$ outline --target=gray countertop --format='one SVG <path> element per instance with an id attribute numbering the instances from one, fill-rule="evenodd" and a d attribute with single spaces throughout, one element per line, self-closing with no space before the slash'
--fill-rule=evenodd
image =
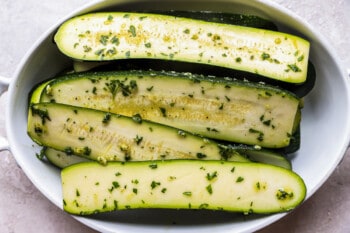
<path id="1" fill-rule="evenodd" d="M 29 180 L 18 166 L 10 152 L 0 152 L 0 232 L 33 232 L 38 233 L 45 232 L 68 232 L 73 233 L 94 231 L 83 225 L 54 205 L 41 194 Z M 68 13 L 87 2 L 86 0 L 65 0 L 57 1 L 49 0 L 45 1 L 29 0 L 24 1 L 18 0 L 0 0 L 1 4 L 0 13 L 0 76 L 11 77 L 24 54 L 43 32 Z M 342 162 L 323 186 L 308 200 L 301 206 L 277 222 L 260 231 L 260 233 L 275 232 L 333 232 L 342 233 L 350 232 L 350 159 L 348 151 Z M 334 47 L 345 68 L 350 68 L 350 0 L 310 0 L 306 1 L 290 0 L 273 0 L 291 10 L 306 20 L 325 36 Z M 0 113 L 0 136 L 5 136 L 5 115 Z M 6 93 L 0 97 L 0 109 L 4 112 L 7 97 Z"/>

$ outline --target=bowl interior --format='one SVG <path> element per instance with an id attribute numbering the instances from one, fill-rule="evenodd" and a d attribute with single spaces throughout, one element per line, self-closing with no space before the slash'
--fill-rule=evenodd
<path id="1" fill-rule="evenodd" d="M 272 20 L 278 25 L 280 30 L 303 36 L 311 42 L 311 50 L 310 59 L 316 67 L 317 76 L 316 85 L 312 91 L 305 99 L 301 130 L 302 140 L 301 149 L 293 155 L 292 162 L 293 168 L 304 180 L 308 189 L 307 198 L 311 196 L 325 181 L 333 171 L 343 156 L 349 140 L 349 91 L 345 76 L 329 47 L 319 34 L 306 25 L 296 16 L 284 9 L 267 1 L 222 0 L 216 1 L 189 0 L 184 1 L 107 1 L 97 2 L 84 7 L 68 16 L 92 11 L 115 10 L 131 11 L 140 10 L 168 10 L 172 9 L 189 10 L 206 10 L 239 13 L 255 14 Z M 9 101 L 7 114 L 8 120 L 7 133 L 12 151 L 18 163 L 37 188 L 56 205 L 62 208 L 62 201 L 60 177 L 59 170 L 38 160 L 35 155 L 40 150 L 31 140 L 26 133 L 28 94 L 34 85 L 53 76 L 71 65 L 72 61 L 58 51 L 52 39 L 58 24 L 41 37 L 32 48 L 19 66 L 14 80 L 9 89 Z M 157 210 L 126 211 L 99 215 L 87 218 L 76 217 L 78 220 L 100 231 L 107 232 L 118 230 L 119 232 L 140 230 L 144 232 L 162 230 L 167 230 L 172 232 L 195 229 L 207 232 L 214 230 L 240 232 L 250 232 L 262 228 L 285 215 L 281 214 L 262 216 L 243 216 L 239 214 L 212 212 Z"/>

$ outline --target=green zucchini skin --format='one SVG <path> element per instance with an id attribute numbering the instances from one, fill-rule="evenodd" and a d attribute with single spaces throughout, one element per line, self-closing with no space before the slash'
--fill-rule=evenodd
<path id="1" fill-rule="evenodd" d="M 66 55 L 75 59 L 91 61 L 114 60 L 134 58 L 161 59 L 207 64 L 255 73 L 269 78 L 292 83 L 303 83 L 306 79 L 309 51 L 309 42 L 299 37 L 281 32 L 227 24 L 208 22 L 200 20 L 163 15 L 146 13 L 109 12 L 101 12 L 79 16 L 66 21 L 58 30 L 55 36 L 55 41 L 59 49 Z"/>
<path id="2" fill-rule="evenodd" d="M 54 102 L 118 113 L 129 117 L 138 114 L 144 119 L 192 132 L 210 138 L 271 148 L 280 148 L 288 146 L 294 125 L 295 118 L 298 111 L 299 99 L 291 93 L 277 88 L 266 85 L 229 79 L 196 75 L 186 73 L 143 71 L 128 71 L 124 72 L 115 72 L 81 73 L 58 77 L 54 80 L 43 90 L 40 102 Z"/>
<path id="3" fill-rule="evenodd" d="M 142 12 L 145 13 L 151 13 L 169 15 L 177 17 L 181 17 L 195 19 L 210 22 L 229 24 L 248 27 L 258 28 L 272 30 L 277 32 L 278 28 L 276 24 L 269 20 L 255 15 L 242 14 L 228 13 L 223 12 L 201 11 L 189 11 L 173 10 L 168 11 L 160 11 Z"/>
<path id="4" fill-rule="evenodd" d="M 127 162 L 123 163 L 117 162 L 112 162 L 105 166 L 92 162 L 76 164 L 66 168 L 61 171 L 63 195 L 63 207 L 66 212 L 77 215 L 86 215 L 117 210 L 146 208 L 169 209 L 202 209 L 239 212 L 247 214 L 253 213 L 264 214 L 283 212 L 291 210 L 297 206 L 304 200 L 306 193 L 306 187 L 302 179 L 293 171 L 274 166 L 257 163 L 244 163 L 223 161 L 177 160 L 165 160 L 159 161 Z"/>
<path id="5" fill-rule="evenodd" d="M 139 115 L 131 117 L 127 117 L 107 112 L 61 104 L 53 103 L 39 103 L 30 105 L 28 119 L 27 132 L 34 142 L 42 146 L 49 147 L 69 154 L 73 154 L 97 161 L 104 164 L 110 161 L 135 161 L 169 159 L 192 159 L 215 160 L 233 160 L 245 162 L 249 160 L 235 152 L 224 146 L 208 139 L 174 128 L 143 120 Z"/>

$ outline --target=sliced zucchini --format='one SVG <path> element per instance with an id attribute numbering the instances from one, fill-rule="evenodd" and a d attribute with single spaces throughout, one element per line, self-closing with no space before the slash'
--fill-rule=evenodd
<path id="1" fill-rule="evenodd" d="M 63 209 L 71 214 L 86 215 L 117 210 L 145 208 L 192 209 L 203 209 L 249 213 L 272 213 L 288 211 L 296 207 L 305 199 L 306 187 L 302 179 L 293 171 L 274 166 L 264 164 L 215 161 L 185 160 L 163 160 L 165 161 L 131 162 L 112 162 L 105 166 L 92 162 L 73 165 L 62 170 L 61 174 L 63 193 Z"/>
<path id="2" fill-rule="evenodd" d="M 79 156 L 72 154 L 68 154 L 62 151 L 60 151 L 50 148 L 45 148 L 44 155 L 45 153 L 45 156 L 49 162 L 59 168 L 64 168 L 77 163 L 85 162 L 90 161 L 89 159 Z"/>
<path id="3" fill-rule="evenodd" d="M 260 75 L 246 72 L 219 67 L 212 66 L 204 64 L 183 62 L 167 60 L 145 59 L 124 59 L 126 60 L 106 61 L 82 61 L 74 60 L 73 63 L 74 70 L 77 72 L 92 71 L 96 72 L 107 71 L 145 70 L 164 71 L 164 70 L 180 72 L 187 72 L 209 76 L 228 77 L 233 77 L 239 80 L 245 80 L 253 82 L 260 82 L 279 87 L 293 93 L 300 98 L 305 96 L 313 89 L 316 79 L 316 74 L 314 65 L 310 62 L 309 62 L 306 81 L 301 84 L 288 83 L 266 78 Z"/>
<path id="4" fill-rule="evenodd" d="M 104 163 L 111 161 L 129 161 L 169 159 L 196 159 L 221 160 L 250 161 L 227 147 L 202 137 L 174 128 L 143 120 L 139 115 L 128 117 L 92 109 L 83 108 L 54 103 L 39 103 L 37 104 L 32 104 L 29 110 L 28 121 L 28 133 L 31 138 L 40 145 L 63 151 L 68 154 L 74 154 Z"/>
<path id="5" fill-rule="evenodd" d="M 229 144 L 230 149 L 237 151 L 240 154 L 247 157 L 250 161 L 268 164 L 282 167 L 286 169 L 292 169 L 292 165 L 290 161 L 286 158 L 284 157 L 282 153 L 275 150 L 271 150 L 259 147 L 260 146 L 250 146 L 241 144 L 239 145 Z"/>
<path id="6" fill-rule="evenodd" d="M 255 73 L 270 78 L 292 83 L 302 83 L 306 80 L 309 52 L 309 42 L 299 37 L 289 34 L 262 29 L 225 24 L 159 14 L 119 12 L 100 12 L 78 16 L 66 21 L 58 30 L 54 38 L 60 51 L 70 57 L 80 60 L 97 61 L 136 58 L 159 59 L 182 61 L 194 63 L 201 63 Z"/>
<path id="7" fill-rule="evenodd" d="M 102 110 L 129 116 L 139 114 L 142 118 L 212 138 L 272 148 L 280 148 L 288 145 L 291 137 L 295 118 L 298 111 L 299 99 L 289 92 L 265 85 L 248 82 L 237 81 L 230 79 L 222 79 L 182 73 L 143 71 L 126 71 L 128 72 L 88 73 L 83 73 L 64 76 L 56 79 L 49 83 L 42 93 L 41 102 L 54 102 Z"/>
<path id="8" fill-rule="evenodd" d="M 197 19 L 206 21 L 211 22 L 223 23 L 244 26 L 258 28 L 267 29 L 277 31 L 278 29 L 276 25 L 272 22 L 266 19 L 253 15 L 249 15 L 228 13 L 207 11 L 186 11 L 173 10 L 169 11 L 155 11 L 149 13 L 163 14 L 170 15 L 178 17 L 183 17 Z M 105 62 L 97 61 L 86 61 L 74 60 L 73 65 L 74 71 L 78 72 L 82 72 L 91 70 L 97 67 L 104 66 L 112 63 L 109 61 Z M 143 68 L 150 69 L 154 69 L 160 65 L 159 62 L 155 62 L 154 66 L 148 66 L 151 64 L 144 65 L 142 60 L 142 67 L 133 67 L 133 69 Z M 125 69 L 125 64 L 120 64 L 120 67 L 117 69 Z M 116 64 L 112 64 L 114 70 L 118 67 L 118 63 Z M 162 66 L 160 70 L 165 69 Z M 135 63 L 133 61 L 129 63 Z M 182 66 L 185 64 L 181 64 Z"/>

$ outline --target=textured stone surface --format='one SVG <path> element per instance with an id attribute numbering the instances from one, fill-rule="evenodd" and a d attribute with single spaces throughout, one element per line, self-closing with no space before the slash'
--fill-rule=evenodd
<path id="1" fill-rule="evenodd" d="M 0 152 L 0 232 L 33 232 L 37 233 L 46 232 L 68 232 L 73 233 L 84 232 L 88 233 L 94 231 L 81 224 L 55 206 L 38 191 L 27 178 L 16 164 L 15 160 L 9 152 Z M 86 0 L 37 1 L 31 0 L 22 1 L 18 0 L 0 0 L 1 4 L 0 13 L 0 75 L 10 77 L 14 74 L 17 65 L 25 53 L 38 37 L 59 19 L 76 8 L 87 2 Z M 300 207 L 284 218 L 259 232 L 263 233 L 280 231 L 288 233 L 297 232 L 326 232 L 345 233 L 350 232 L 350 226 L 347 222 L 350 218 L 350 158 L 348 154 L 329 179 L 316 194 Z M 310 0 L 306 1 L 288 0 L 274 0 L 275 2 L 284 6 L 299 15 L 311 24 L 327 38 L 334 47 L 345 67 L 350 67 L 350 0 Z M 5 136 L 5 121 L 3 110 L 6 103 L 6 92 L 0 99 L 0 136 Z"/>

